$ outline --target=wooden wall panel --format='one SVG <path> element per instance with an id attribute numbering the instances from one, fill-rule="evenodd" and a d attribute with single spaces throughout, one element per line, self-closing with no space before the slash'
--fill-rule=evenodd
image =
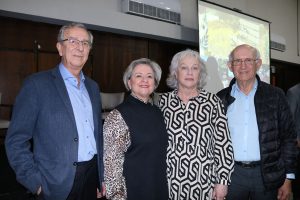
<path id="1" fill-rule="evenodd" d="M 271 62 L 271 66 L 274 66 L 275 68 L 275 74 L 272 74 L 272 77 L 274 77 L 275 86 L 282 88 L 285 92 L 291 87 L 298 83 L 300 83 L 300 66 L 299 64 L 291 63 L 286 62 L 272 59 Z"/>
<path id="2" fill-rule="evenodd" d="M 29 75 L 35 72 L 33 60 L 34 56 L 32 52 L 26 52 L 6 51 L 0 51 L 0 90 L 2 94 L 2 103 L 7 104 L 12 104 L 14 101 L 16 95 L 19 91 L 24 79 Z"/>
<path id="3" fill-rule="evenodd" d="M 53 53 L 39 52 L 37 56 L 38 60 L 37 71 L 44 71 L 50 69 L 51 69 L 59 64 L 60 61 L 60 57 L 58 53 Z"/>
<path id="4" fill-rule="evenodd" d="M 10 116 L 13 103 L 14 105 L 15 98 L 19 91 L 23 82 L 24 78 L 33 73 L 36 70 L 32 67 L 34 66 L 33 59 L 34 56 L 32 52 L 8 51 L 0 51 L 0 92 L 2 93 L 1 104 L 5 104 L 9 106 L 1 106 L 0 117 L 8 119 Z"/>
<path id="5" fill-rule="evenodd" d="M 93 79 L 92 74 L 93 76 L 93 68 L 94 70 L 93 61 L 93 56 L 91 53 L 88 59 L 83 68 L 83 73 L 87 76 Z"/>
<path id="6" fill-rule="evenodd" d="M 10 18 L 0 17 L 1 33 L 0 48 L 21 49 L 26 49 L 28 50 L 33 49 L 34 45 L 34 34 L 36 31 L 36 27 L 33 22 L 26 21 L 14 19 Z"/>
<path id="7" fill-rule="evenodd" d="M 10 18 L 0 17 L 1 31 L 1 35 L 0 48 L 10 48 L 22 50 L 23 49 L 30 50 L 34 50 L 39 44 L 39 50 L 50 51 L 56 51 L 56 46 L 57 34 L 60 26 L 48 24 L 29 21 Z"/>
<path id="8" fill-rule="evenodd" d="M 93 56 L 93 72 L 92 76 L 100 85 L 102 91 L 107 92 L 119 92 L 126 91 L 122 80 L 123 74 L 125 70 L 131 61 L 143 57 L 148 57 L 148 42 L 146 39 L 129 37 L 113 34 L 104 33 L 102 34 L 95 34 L 95 41 L 92 54 Z"/>
<path id="9" fill-rule="evenodd" d="M 58 54 L 56 49 L 57 37 L 58 31 L 59 33 L 60 26 L 47 24 L 41 23 L 35 23 L 36 31 L 34 34 L 34 43 L 37 45 L 39 45 L 39 51 Z"/>

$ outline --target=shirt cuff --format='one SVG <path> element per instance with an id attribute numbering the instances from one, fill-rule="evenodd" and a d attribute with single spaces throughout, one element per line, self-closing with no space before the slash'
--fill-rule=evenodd
<path id="1" fill-rule="evenodd" d="M 288 173 L 290 174 L 286 174 L 286 179 L 295 179 L 295 174 L 293 173 Z"/>

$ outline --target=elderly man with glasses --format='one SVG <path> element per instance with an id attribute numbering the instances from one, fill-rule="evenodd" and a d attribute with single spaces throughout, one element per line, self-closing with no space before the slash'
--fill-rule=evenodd
<path id="1" fill-rule="evenodd" d="M 59 32 L 56 46 L 61 57 L 61 62 L 55 68 L 48 71 L 36 73 L 27 78 L 16 99 L 11 123 L 8 132 L 5 143 L 8 160 L 15 172 L 18 181 L 33 193 L 37 195 L 37 199 L 54 200 L 92 200 L 102 196 L 103 164 L 103 145 L 100 92 L 97 83 L 84 75 L 82 69 L 88 58 L 93 41 L 93 37 L 83 24 L 72 23 L 62 27 Z"/>
<path id="2" fill-rule="evenodd" d="M 232 182 L 228 189 L 227 199 L 232 200 L 272 200 L 277 199 L 284 200 L 288 200 L 291 193 L 291 179 L 295 179 L 296 161 L 296 138 L 295 127 L 291 113 L 284 92 L 280 89 L 261 81 L 257 73 L 262 63 L 259 51 L 255 48 L 246 44 L 242 44 L 233 49 L 229 56 L 228 66 L 235 76 L 228 87 L 220 91 L 217 95 L 220 97 L 224 104 L 228 119 L 228 123 L 234 151 L 235 167 L 232 177 Z"/>

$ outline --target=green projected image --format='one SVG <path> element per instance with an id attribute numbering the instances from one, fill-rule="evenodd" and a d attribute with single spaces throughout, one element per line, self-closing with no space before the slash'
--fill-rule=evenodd
<path id="1" fill-rule="evenodd" d="M 255 47 L 260 51 L 263 65 L 261 67 L 258 73 L 262 80 L 268 83 L 270 82 L 270 59 L 269 36 L 269 22 L 244 14 L 237 12 L 233 10 L 203 1 L 198 1 L 199 40 L 199 49 L 201 58 L 205 61 L 208 72 L 208 81 L 206 89 L 212 92 L 216 92 L 223 88 L 228 86 L 230 81 L 233 77 L 233 75 L 227 67 L 228 56 L 231 50 L 236 46 L 242 44 L 248 44 Z"/>

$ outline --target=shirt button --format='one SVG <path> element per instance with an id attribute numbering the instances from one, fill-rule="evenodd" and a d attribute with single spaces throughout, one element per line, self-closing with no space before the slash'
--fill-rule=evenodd
<path id="1" fill-rule="evenodd" d="M 78 140 L 78 138 L 74 138 L 74 141 L 77 142 Z"/>
<path id="2" fill-rule="evenodd" d="M 77 162 L 75 162 L 74 161 L 73 166 L 77 166 Z"/>

